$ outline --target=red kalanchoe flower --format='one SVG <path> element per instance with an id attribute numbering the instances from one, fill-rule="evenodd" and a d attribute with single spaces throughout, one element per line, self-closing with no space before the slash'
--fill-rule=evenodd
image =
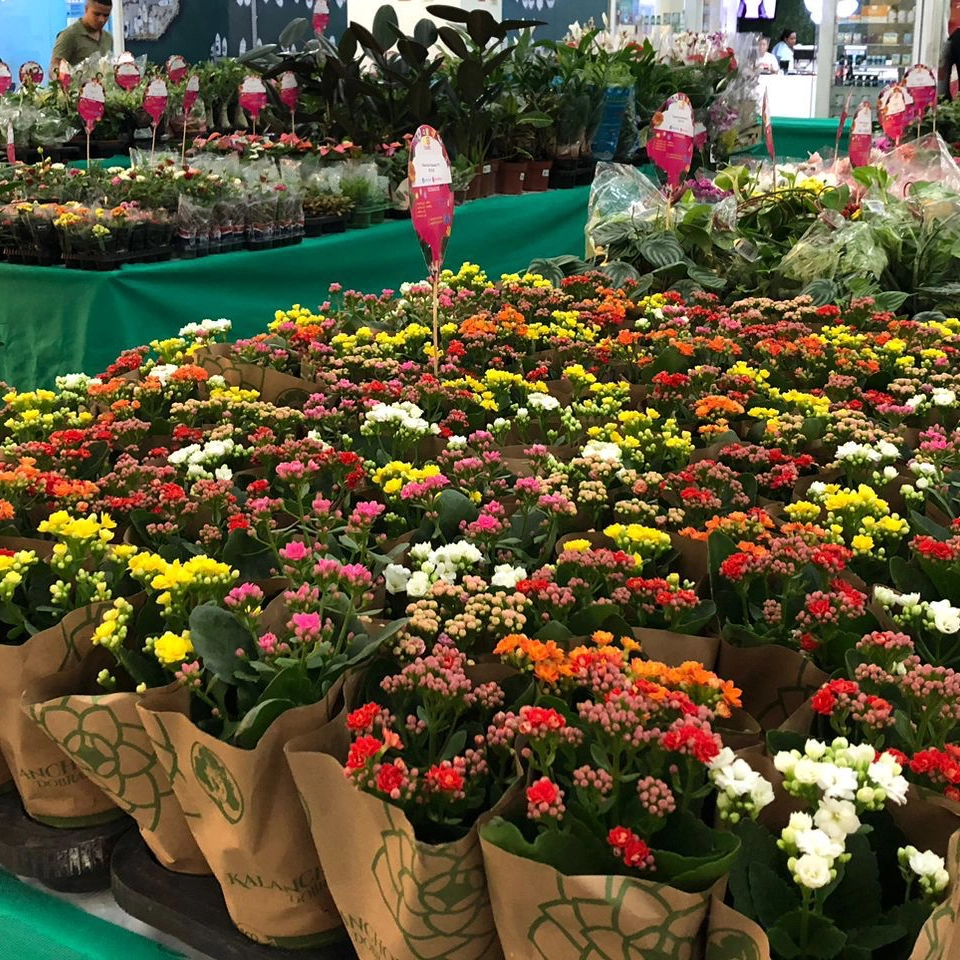
<path id="1" fill-rule="evenodd" d="M 347 727 L 352 731 L 362 731 L 371 729 L 375 719 L 379 714 L 381 709 L 379 705 L 374 702 L 370 702 L 352 712 L 347 716 Z"/>
<path id="2" fill-rule="evenodd" d="M 365 736 L 357 739 L 351 746 L 349 751 L 346 765 L 349 770 L 357 770 L 363 768 L 371 758 L 376 756 L 384 746 L 383 741 L 371 736 Z"/>

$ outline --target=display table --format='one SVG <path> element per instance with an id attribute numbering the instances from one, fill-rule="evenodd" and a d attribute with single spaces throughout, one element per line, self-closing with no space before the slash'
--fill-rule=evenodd
<path id="1" fill-rule="evenodd" d="M 785 117 L 772 117 L 771 121 L 777 158 L 785 161 L 790 160 L 805 159 L 812 153 L 819 151 L 825 159 L 831 159 L 835 148 L 838 119 L 805 119 Z M 740 156 L 767 156 L 766 144 L 762 141 Z M 848 149 L 849 119 L 841 138 L 840 149 L 841 156 L 845 156 Z"/>
<path id="2" fill-rule="evenodd" d="M 72 372 L 101 373 L 122 350 L 174 335 L 181 326 L 211 316 L 231 318 L 236 338 L 262 332 L 277 310 L 298 303 L 315 307 L 326 299 L 331 282 L 370 293 L 425 276 L 425 264 L 411 223 L 406 220 L 303 242 L 298 246 L 260 252 L 239 252 L 192 260 L 125 266 L 117 271 L 105 273 L 75 271 L 60 267 L 31 267 L 0 263 L 0 379 L 21 389 L 52 385 L 56 376 Z M 457 208 L 446 263 L 454 269 L 467 260 L 479 263 L 492 278 L 526 268 L 533 258 L 582 253 L 589 187 L 475 201 Z"/>
<path id="3" fill-rule="evenodd" d="M 178 960 L 185 956 L 200 957 L 199 953 L 186 953 L 181 945 L 168 941 L 169 947 L 153 939 L 157 934 L 131 918 L 120 916 L 119 908 L 109 906 L 109 894 L 67 897 L 74 902 L 66 902 L 57 895 L 28 886 L 9 874 L 0 870 L 0 956 L 17 960 Z M 148 935 L 144 936 L 116 924 L 117 920 Z M 101 913 L 107 920 L 89 913 Z"/>

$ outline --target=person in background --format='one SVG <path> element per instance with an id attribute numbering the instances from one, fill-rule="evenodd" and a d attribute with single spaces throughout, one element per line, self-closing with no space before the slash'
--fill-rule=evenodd
<path id="1" fill-rule="evenodd" d="M 87 0 L 83 17 L 72 24 L 58 34 L 53 51 L 48 75 L 53 81 L 58 75 L 61 60 L 66 60 L 71 66 L 81 63 L 93 54 L 110 55 L 113 49 L 113 37 L 104 27 L 112 14 L 112 0 Z"/>
<path id="2" fill-rule="evenodd" d="M 760 36 L 758 43 L 758 66 L 761 73 L 768 74 L 775 74 L 780 72 L 780 68 L 778 60 L 769 50 L 769 39 L 765 36 Z"/>
<path id="3" fill-rule="evenodd" d="M 779 63 L 784 72 L 788 72 L 792 69 L 794 60 L 794 48 L 797 42 L 797 34 L 795 30 L 788 29 L 783 31 L 780 41 L 774 47 L 772 53 Z"/>
<path id="4" fill-rule="evenodd" d="M 960 29 L 956 29 L 951 33 L 946 41 L 941 69 L 941 87 L 944 94 L 948 99 L 952 99 L 949 88 L 950 79 L 952 68 L 956 65 L 960 74 Z"/>

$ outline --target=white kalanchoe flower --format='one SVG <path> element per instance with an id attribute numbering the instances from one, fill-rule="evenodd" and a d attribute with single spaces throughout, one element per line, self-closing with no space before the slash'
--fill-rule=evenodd
<path id="1" fill-rule="evenodd" d="M 392 563 L 387 565 L 384 571 L 384 575 L 387 592 L 391 594 L 397 594 L 405 591 L 409 580 L 411 576 L 411 571 L 402 565 Z"/>
<path id="2" fill-rule="evenodd" d="M 960 610 L 952 605 L 948 599 L 943 599 L 935 601 L 931 601 L 926 604 L 928 610 L 932 615 L 934 626 L 941 633 L 951 635 L 960 631 Z"/>
<path id="3" fill-rule="evenodd" d="M 527 578 L 527 571 L 522 567 L 517 566 L 515 567 L 509 564 L 501 564 L 494 567 L 494 573 L 490 581 L 491 586 L 513 589 L 521 581 Z"/>
<path id="4" fill-rule="evenodd" d="M 166 384 L 172 374 L 176 372 L 179 368 L 176 364 L 159 364 L 150 369 L 149 376 L 157 379 L 162 384 Z"/>
<path id="5" fill-rule="evenodd" d="M 915 876 L 919 881 L 921 889 L 926 896 L 935 897 L 943 892 L 949 886 L 950 878 L 945 866 L 944 859 L 932 851 L 920 851 L 916 847 L 909 845 L 898 850 L 898 857 L 903 875 L 909 883 Z"/>
<path id="6" fill-rule="evenodd" d="M 529 407 L 543 411 L 548 412 L 558 409 L 561 406 L 559 400 L 551 395 L 546 393 L 531 393 L 526 400 Z"/>
<path id="7" fill-rule="evenodd" d="M 801 854 L 811 854 L 832 862 L 844 853 L 844 844 L 831 836 L 818 827 L 805 831 L 797 832 L 795 836 L 795 843 L 798 850 Z"/>
<path id="8" fill-rule="evenodd" d="M 842 842 L 847 835 L 854 833 L 860 828 L 860 821 L 857 815 L 855 806 L 851 801 L 828 798 L 822 800 L 814 816 L 814 821 L 817 827 L 832 838 Z"/>
<path id="9" fill-rule="evenodd" d="M 791 859 L 788 864 L 795 882 L 799 885 L 811 890 L 816 890 L 826 886 L 833 880 L 836 874 L 831 861 L 813 854 L 806 854 L 796 859 Z"/>
<path id="10" fill-rule="evenodd" d="M 406 591 L 409 596 L 418 598 L 425 596 L 431 586 L 431 582 L 427 573 L 422 571 L 418 571 L 411 574 L 406 583 Z"/>
<path id="11" fill-rule="evenodd" d="M 931 399 L 933 405 L 943 407 L 951 406 L 955 404 L 957 399 L 955 391 L 943 388 L 934 388 Z"/>
<path id="12" fill-rule="evenodd" d="M 622 452 L 619 446 L 615 443 L 596 440 L 590 440 L 583 447 L 580 452 L 580 456 L 586 458 L 590 457 L 612 463 L 620 463 L 622 460 Z"/>

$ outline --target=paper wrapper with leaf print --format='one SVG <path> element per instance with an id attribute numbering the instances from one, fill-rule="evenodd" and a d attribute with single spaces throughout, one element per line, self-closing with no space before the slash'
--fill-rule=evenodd
<path id="1" fill-rule="evenodd" d="M 342 758 L 347 751 L 346 725 L 335 724 L 290 743 L 286 753 L 308 815 L 323 870 L 360 960 L 390 957 L 394 960 L 500 960 L 502 954 L 495 929 L 476 826 L 461 841 L 433 846 L 418 841 L 409 820 L 400 809 L 359 790 L 344 776 Z"/>
<path id="2" fill-rule="evenodd" d="M 193 361 L 213 375 L 222 375 L 229 385 L 258 390 L 261 400 L 280 406 L 300 408 L 311 394 L 317 392 L 316 384 L 271 368 L 245 362 L 232 355 L 232 346 L 228 344 L 213 344 L 194 353 Z"/>
<path id="3" fill-rule="evenodd" d="M 95 785 L 136 821 L 146 843 L 162 866 L 174 872 L 198 875 L 210 874 L 209 868 L 194 839 L 164 767 L 159 762 L 136 708 L 143 695 L 130 692 L 88 694 L 83 691 L 97 690 L 96 675 L 101 667 L 112 665 L 112 659 L 97 648 L 80 665 L 29 685 L 22 701 L 26 712 Z M 189 707 L 189 691 L 176 684 L 159 692 L 171 695 L 173 707 L 186 714 Z"/>
<path id="4" fill-rule="evenodd" d="M 622 876 L 567 876 L 544 864 L 511 854 L 480 837 L 496 925 L 506 960 L 624 960 L 628 958 L 669 958 L 673 960 L 693 960 L 697 955 L 699 932 L 707 915 L 711 892 L 686 893 L 664 884 Z"/>
<path id="5" fill-rule="evenodd" d="M 329 723 L 332 705 L 341 697 L 339 684 L 323 702 L 287 711 L 274 721 L 254 749 L 244 751 L 202 732 L 187 716 L 177 710 L 177 693 L 146 695 L 137 708 L 160 763 L 164 767 L 182 808 L 194 815 L 187 821 L 222 890 L 228 911 L 236 927 L 251 940 L 280 947 L 303 948 L 344 937 L 343 928 L 325 880 L 283 748 L 288 741 Z"/>
<path id="6" fill-rule="evenodd" d="M 750 647 L 738 647 L 726 642 L 721 642 L 715 671 L 723 678 L 731 681 L 743 691 L 742 698 L 744 710 L 756 719 L 763 730 L 775 729 L 803 705 L 806 701 L 830 677 L 797 651 L 773 644 Z"/>
<path id="7" fill-rule="evenodd" d="M 69 613 L 55 626 L 36 634 L 20 646 L 0 645 L 0 750 L 10 770 L 27 813 L 36 820 L 55 827 L 75 827 L 93 825 L 121 817 L 122 813 L 108 796 L 86 777 L 75 762 L 64 755 L 59 746 L 21 710 L 21 698 L 26 688 L 36 681 L 77 665 L 91 648 L 93 634 L 106 604 L 94 604 Z"/>

